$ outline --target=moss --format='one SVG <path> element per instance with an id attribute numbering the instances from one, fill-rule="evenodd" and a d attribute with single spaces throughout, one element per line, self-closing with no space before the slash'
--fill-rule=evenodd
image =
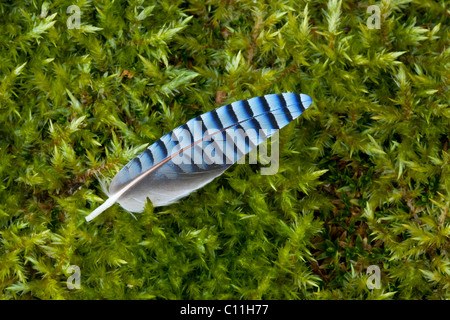
<path id="1" fill-rule="evenodd" d="M 4 299 L 434 299 L 450 299 L 449 223 L 450 157 L 449 153 L 450 101 L 448 85 L 450 71 L 448 5 L 442 1 L 279 1 L 114 1 L 21 1 L 0 3 L 2 26 L 0 41 L 0 297 Z M 151 204 L 135 219 L 116 204 L 89 224 L 83 218 L 104 200 L 98 176 L 110 178 L 130 159 L 163 134 L 194 117 L 232 101 L 277 92 L 300 92 L 313 96 L 314 103 L 303 116 L 280 132 L 280 171 L 274 176 L 259 175 L 261 165 L 236 165 L 212 183 L 174 205 L 153 209 Z M 381 11 L 380 29 L 367 28 L 367 5 L 377 4 Z M 377 264 L 381 271 L 381 289 L 368 289 L 368 266 Z M 81 269 L 81 289 L 69 289 L 66 284 L 71 264 Z M 81 28 L 67 28 L 68 7 L 75 4 L 80 7 Z"/>

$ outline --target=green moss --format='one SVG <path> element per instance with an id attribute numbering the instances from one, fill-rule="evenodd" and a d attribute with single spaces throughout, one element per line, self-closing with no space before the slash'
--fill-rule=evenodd
<path id="1" fill-rule="evenodd" d="M 241 299 L 449 299 L 450 270 L 449 247 L 450 160 L 449 147 L 450 109 L 449 77 L 450 67 L 448 4 L 443 1 L 297 1 L 113 1 L 27 1 L 1 2 L 0 65 L 0 298 L 4 299 Z M 260 165 L 236 165 L 212 183 L 174 205 L 153 209 L 150 202 L 144 213 L 135 219 L 116 204 L 89 224 L 83 218 L 104 200 L 98 176 L 111 178 L 125 163 L 162 135 L 190 119 L 231 101 L 277 92 L 300 92 L 313 96 L 314 103 L 303 116 L 280 132 L 280 170 L 275 176 L 260 175 Z M 81 8 L 81 29 L 67 29 L 67 7 L 75 4 Z M 378 4 L 381 10 L 380 29 L 367 29 L 367 5 Z M 381 289 L 368 289 L 366 269 L 373 264 L 381 269 Z M 81 289 L 68 289 L 69 265 L 78 265 L 81 271 Z"/>

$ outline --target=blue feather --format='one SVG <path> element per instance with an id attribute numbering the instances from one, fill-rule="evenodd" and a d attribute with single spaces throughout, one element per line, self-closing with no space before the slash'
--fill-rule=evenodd
<path id="1" fill-rule="evenodd" d="M 85 218 L 91 220 L 117 201 L 125 209 L 132 212 L 140 212 L 144 209 L 146 198 L 150 199 L 155 207 L 167 205 L 176 201 L 208 183 L 227 169 L 238 160 L 276 132 L 301 115 L 312 103 L 312 99 L 308 95 L 291 93 L 272 94 L 234 102 L 198 116 L 163 136 L 123 167 L 112 180 L 109 187 L 109 199 Z"/>

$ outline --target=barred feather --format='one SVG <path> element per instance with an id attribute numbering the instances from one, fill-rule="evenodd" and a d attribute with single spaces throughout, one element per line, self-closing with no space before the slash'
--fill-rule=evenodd
<path id="1" fill-rule="evenodd" d="M 85 218 L 88 222 L 117 201 L 123 208 L 131 212 L 142 212 L 148 197 L 155 207 L 168 205 L 186 196 L 205 185 L 221 174 L 238 160 L 287 124 L 301 115 L 312 103 L 312 99 L 308 95 L 291 93 L 271 94 L 246 100 L 238 101 L 203 114 L 191 120 L 162 137 L 123 167 L 113 179 L 109 187 L 109 199 Z"/>

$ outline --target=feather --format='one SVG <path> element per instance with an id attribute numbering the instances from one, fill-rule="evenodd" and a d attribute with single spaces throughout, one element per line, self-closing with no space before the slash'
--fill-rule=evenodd
<path id="1" fill-rule="evenodd" d="M 186 196 L 210 182 L 221 174 L 242 157 L 271 136 L 277 131 L 302 114 L 312 103 L 312 99 L 308 95 L 291 93 L 272 94 L 231 103 L 201 115 L 163 136 L 138 156 L 133 159 L 118 172 L 109 185 L 108 198 L 105 202 L 86 217 L 88 222 L 112 205 L 117 202 L 126 210 L 132 212 L 143 212 L 147 197 L 151 200 L 154 207 L 169 205 Z"/>

